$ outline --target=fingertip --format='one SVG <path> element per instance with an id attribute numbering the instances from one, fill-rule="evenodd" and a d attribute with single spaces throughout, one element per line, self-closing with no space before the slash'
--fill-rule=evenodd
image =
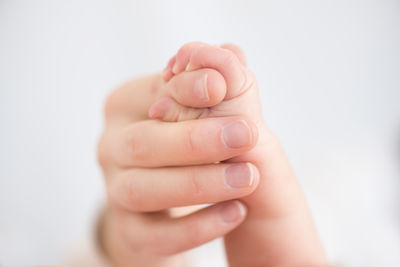
<path id="1" fill-rule="evenodd" d="M 182 70 L 180 69 L 182 69 L 179 64 L 180 63 L 176 62 L 175 63 L 172 68 L 172 73 L 176 75 L 177 74 L 179 74 Z"/>
<path id="2" fill-rule="evenodd" d="M 248 210 L 246 205 L 240 201 L 239 200 L 235 200 L 235 202 L 239 209 L 239 218 L 240 220 L 238 221 L 243 221 L 247 215 L 248 214 Z"/>
<path id="3" fill-rule="evenodd" d="M 234 201 L 229 201 L 219 204 L 218 212 L 222 221 L 226 224 L 238 224 L 244 220 L 246 216 L 247 212 L 247 209 L 245 205 L 238 200 L 232 200 Z"/>
<path id="4" fill-rule="evenodd" d="M 173 65 L 172 67 L 172 71 L 175 75 L 186 70 L 186 71 L 190 71 L 192 70 L 190 64 L 190 56 L 193 51 L 199 47 L 204 46 L 204 44 L 200 42 L 191 42 L 183 45 L 178 51 L 176 55 L 176 60 Z"/>
<path id="5" fill-rule="evenodd" d="M 242 122 L 243 121 L 247 126 L 250 131 L 251 139 L 249 146 L 249 149 L 253 148 L 257 143 L 259 138 L 259 130 L 257 126 L 252 120 L 247 118 L 248 117 L 242 116 L 240 117 Z"/>
<path id="6" fill-rule="evenodd" d="M 220 103 L 225 97 L 227 88 L 225 80 L 223 76 L 217 71 L 210 69 L 208 70 L 207 71 L 207 87 L 209 98 L 207 105 L 208 106 L 214 106 Z"/>
<path id="7" fill-rule="evenodd" d="M 258 129 L 256 125 L 250 120 L 243 117 L 236 117 L 228 121 L 223 127 L 222 130 L 222 142 L 226 148 L 235 149 L 239 149 L 245 151 L 252 149 L 257 143 L 258 139 Z"/>
<path id="8" fill-rule="evenodd" d="M 154 119 L 157 118 L 161 118 L 169 109 L 171 105 L 172 101 L 172 99 L 168 97 L 166 97 L 160 99 L 150 106 L 152 107 L 149 108 L 148 115 L 149 117 Z"/>
<path id="9" fill-rule="evenodd" d="M 166 67 L 165 68 L 162 72 L 162 77 L 166 82 L 170 80 L 174 75 L 172 69 L 175 64 L 176 60 L 176 55 L 174 55 L 169 61 Z"/>
<path id="10" fill-rule="evenodd" d="M 251 174 L 253 178 L 253 181 L 251 185 L 253 192 L 256 189 L 259 184 L 260 180 L 260 174 L 258 168 L 253 164 L 248 162 L 247 164 L 250 170 Z"/>
<path id="11" fill-rule="evenodd" d="M 155 106 L 156 103 L 153 103 L 155 104 L 151 104 L 153 105 L 149 108 L 148 115 L 150 118 L 157 118 L 158 114 L 157 113 L 157 108 Z"/>

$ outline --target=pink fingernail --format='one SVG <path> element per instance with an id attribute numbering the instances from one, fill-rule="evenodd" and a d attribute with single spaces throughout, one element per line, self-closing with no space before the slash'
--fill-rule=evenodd
<path id="1" fill-rule="evenodd" d="M 236 188 L 237 189 L 250 187 L 253 183 L 254 179 L 254 173 L 252 168 L 250 164 L 248 163 L 240 163 L 236 164 L 233 164 L 228 166 L 225 170 L 225 181 L 228 186 L 232 188 Z"/>
<path id="2" fill-rule="evenodd" d="M 176 64 L 176 55 L 172 57 L 169 61 L 166 68 L 167 69 L 169 74 L 171 75 L 171 72 L 173 72 L 173 68 Z"/>
<path id="3" fill-rule="evenodd" d="M 228 202 L 221 204 L 220 203 L 219 212 L 222 220 L 226 223 L 232 223 L 237 222 L 246 214 L 246 210 L 243 204 L 242 204 L 238 201 L 230 201 L 232 202 Z"/>
<path id="4" fill-rule="evenodd" d="M 194 90 L 195 95 L 200 99 L 206 101 L 210 100 L 208 92 L 207 83 L 208 76 L 206 73 L 205 75 L 201 77 L 197 80 L 195 81 L 193 90 Z"/>
<path id="5" fill-rule="evenodd" d="M 175 74 L 178 74 L 179 69 L 177 64 L 176 61 L 172 68 L 172 72 Z"/>
<path id="6" fill-rule="evenodd" d="M 186 71 L 192 71 L 193 69 L 192 70 L 192 65 L 189 63 L 191 62 L 189 62 L 186 67 L 185 70 Z"/>
<path id="7" fill-rule="evenodd" d="M 243 120 L 239 120 L 241 121 L 235 121 L 228 124 L 224 126 L 222 133 L 223 140 L 226 146 L 230 148 L 240 148 L 249 146 L 252 142 L 252 135 L 249 127 L 245 121 Z"/>

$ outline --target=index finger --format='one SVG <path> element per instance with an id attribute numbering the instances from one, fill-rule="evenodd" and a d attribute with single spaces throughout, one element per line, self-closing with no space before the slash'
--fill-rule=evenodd
<path id="1" fill-rule="evenodd" d="M 123 167 L 155 167 L 170 166 L 193 165 L 219 162 L 241 154 L 249 150 L 256 144 L 258 137 L 257 127 L 249 120 L 242 116 L 234 116 L 236 117 L 210 118 L 178 122 L 174 123 L 152 120 L 135 123 L 126 128 L 122 131 L 108 137 L 106 146 L 102 146 L 103 152 L 99 151 L 100 154 L 111 156 L 118 166 Z"/>

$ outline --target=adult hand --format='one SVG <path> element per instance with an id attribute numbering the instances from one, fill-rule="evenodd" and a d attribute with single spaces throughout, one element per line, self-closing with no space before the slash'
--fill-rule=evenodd
<path id="1" fill-rule="evenodd" d="M 98 145 L 98 160 L 103 170 L 108 198 L 108 204 L 101 230 L 101 243 L 110 261 L 116 266 L 181 266 L 185 264 L 179 253 L 197 246 L 224 235 L 235 228 L 245 219 L 247 209 L 238 199 L 252 193 L 258 185 L 259 173 L 255 166 L 249 163 L 216 163 L 239 155 L 249 150 L 256 144 L 258 136 L 257 128 L 246 116 L 229 116 L 221 118 L 210 118 L 172 123 L 148 119 L 148 109 L 157 99 L 166 96 L 176 99 L 190 99 L 192 106 L 204 107 L 216 105 L 225 97 L 226 86 L 223 77 L 214 69 L 203 69 L 198 71 L 186 72 L 176 75 L 167 82 L 163 80 L 160 73 L 131 81 L 113 92 L 107 99 L 105 107 L 105 128 Z M 218 203 L 185 216 L 173 216 L 170 208 L 207 203 Z M 202 79 L 206 75 L 209 79 Z"/>

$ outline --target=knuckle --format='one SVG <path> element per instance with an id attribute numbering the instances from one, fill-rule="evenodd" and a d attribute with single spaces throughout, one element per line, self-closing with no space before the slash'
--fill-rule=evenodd
<path id="1" fill-rule="evenodd" d="M 197 54 L 198 50 L 206 46 L 204 43 L 200 42 L 191 42 L 184 44 L 178 51 L 176 55 L 177 61 L 189 61 L 185 63 L 187 63 Z"/>
<path id="2" fill-rule="evenodd" d="M 191 43 L 186 43 L 188 44 L 184 44 L 181 48 L 180 47 L 176 55 L 177 62 L 178 61 L 182 59 L 187 57 L 190 53 L 191 47 L 194 45 Z"/>
<path id="3" fill-rule="evenodd" d="M 130 211 L 140 212 L 145 210 L 147 207 L 145 206 L 146 202 L 143 199 L 143 194 L 136 182 L 135 174 L 129 171 L 129 175 L 126 174 L 120 175 L 111 181 L 108 182 L 107 191 L 108 195 L 108 199 L 111 204 Z"/>
<path id="4" fill-rule="evenodd" d="M 143 210 L 143 206 L 140 200 L 141 200 L 141 198 L 135 182 L 135 179 L 132 177 L 131 176 L 129 180 L 128 178 L 126 193 L 126 200 L 125 200 L 129 206 L 130 209 L 133 210 L 138 211 L 142 208 Z"/>
<path id="5" fill-rule="evenodd" d="M 147 234 L 147 235 L 143 249 L 149 254 L 153 256 L 159 257 L 163 257 L 172 255 L 176 253 L 177 253 L 174 246 L 171 246 L 170 240 L 165 240 L 162 235 L 159 234 L 157 230 L 155 231 L 151 231 L 149 230 Z"/>
<path id="6" fill-rule="evenodd" d="M 197 145 L 197 141 L 196 132 L 194 127 L 187 127 L 186 129 L 186 133 L 183 135 L 185 136 L 184 140 L 184 149 L 185 151 L 188 155 L 193 154 L 197 154 L 199 151 L 199 146 Z"/>
<path id="7" fill-rule="evenodd" d="M 201 183 L 200 180 L 201 175 L 199 173 L 199 169 L 194 167 L 188 169 L 188 179 L 189 185 L 188 192 L 190 192 L 190 194 L 196 198 L 198 198 L 204 195 L 205 189 Z"/>
<path id="8" fill-rule="evenodd" d="M 242 63 L 245 63 L 246 61 L 246 56 L 242 48 L 239 46 L 235 44 L 231 43 L 226 43 L 221 46 L 221 47 L 225 48 L 229 50 L 230 50 L 235 53 L 238 58 L 242 60 Z"/>
<path id="9" fill-rule="evenodd" d="M 106 181 L 106 186 L 107 200 L 110 207 L 113 208 L 122 209 L 120 208 L 127 209 L 131 209 L 130 198 L 131 193 L 131 189 L 129 183 L 127 186 L 124 181 L 124 177 L 115 177 Z"/>
<path id="10" fill-rule="evenodd" d="M 147 198 L 143 189 L 138 182 L 139 176 L 138 178 L 134 171 L 130 171 L 125 173 L 119 173 L 106 180 L 106 186 L 107 200 L 109 205 L 116 208 L 132 212 L 144 212 L 151 208 L 151 204 L 146 203 Z"/>
<path id="11" fill-rule="evenodd" d="M 119 193 L 118 193 L 114 183 L 110 181 L 108 181 L 106 187 L 107 198 L 108 202 L 111 206 L 111 207 L 115 206 L 119 206 Z"/>
<path id="12" fill-rule="evenodd" d="M 135 162 L 140 162 L 146 160 L 147 153 L 145 152 L 147 151 L 140 139 L 140 134 L 132 124 L 127 130 L 125 137 L 125 141 L 123 142 L 124 148 L 126 151 L 128 159 L 127 159 L 130 163 Z M 123 163 L 127 160 L 122 160 Z"/>
<path id="13" fill-rule="evenodd" d="M 206 233 L 205 234 L 203 230 L 202 232 L 201 224 L 199 224 L 195 222 L 186 222 L 183 226 L 183 232 L 185 236 L 185 242 L 187 245 L 191 247 L 200 244 Z"/>
<path id="14" fill-rule="evenodd" d="M 122 101 L 120 92 L 121 88 L 119 88 L 117 89 L 112 91 L 106 98 L 103 109 L 104 111 L 104 116 L 107 118 L 117 113 L 121 106 L 121 101 Z"/>
<path id="15" fill-rule="evenodd" d="M 227 50 L 224 51 L 225 53 L 224 66 L 226 66 L 230 67 L 234 65 L 238 64 L 238 59 L 236 55 L 231 51 Z"/>

